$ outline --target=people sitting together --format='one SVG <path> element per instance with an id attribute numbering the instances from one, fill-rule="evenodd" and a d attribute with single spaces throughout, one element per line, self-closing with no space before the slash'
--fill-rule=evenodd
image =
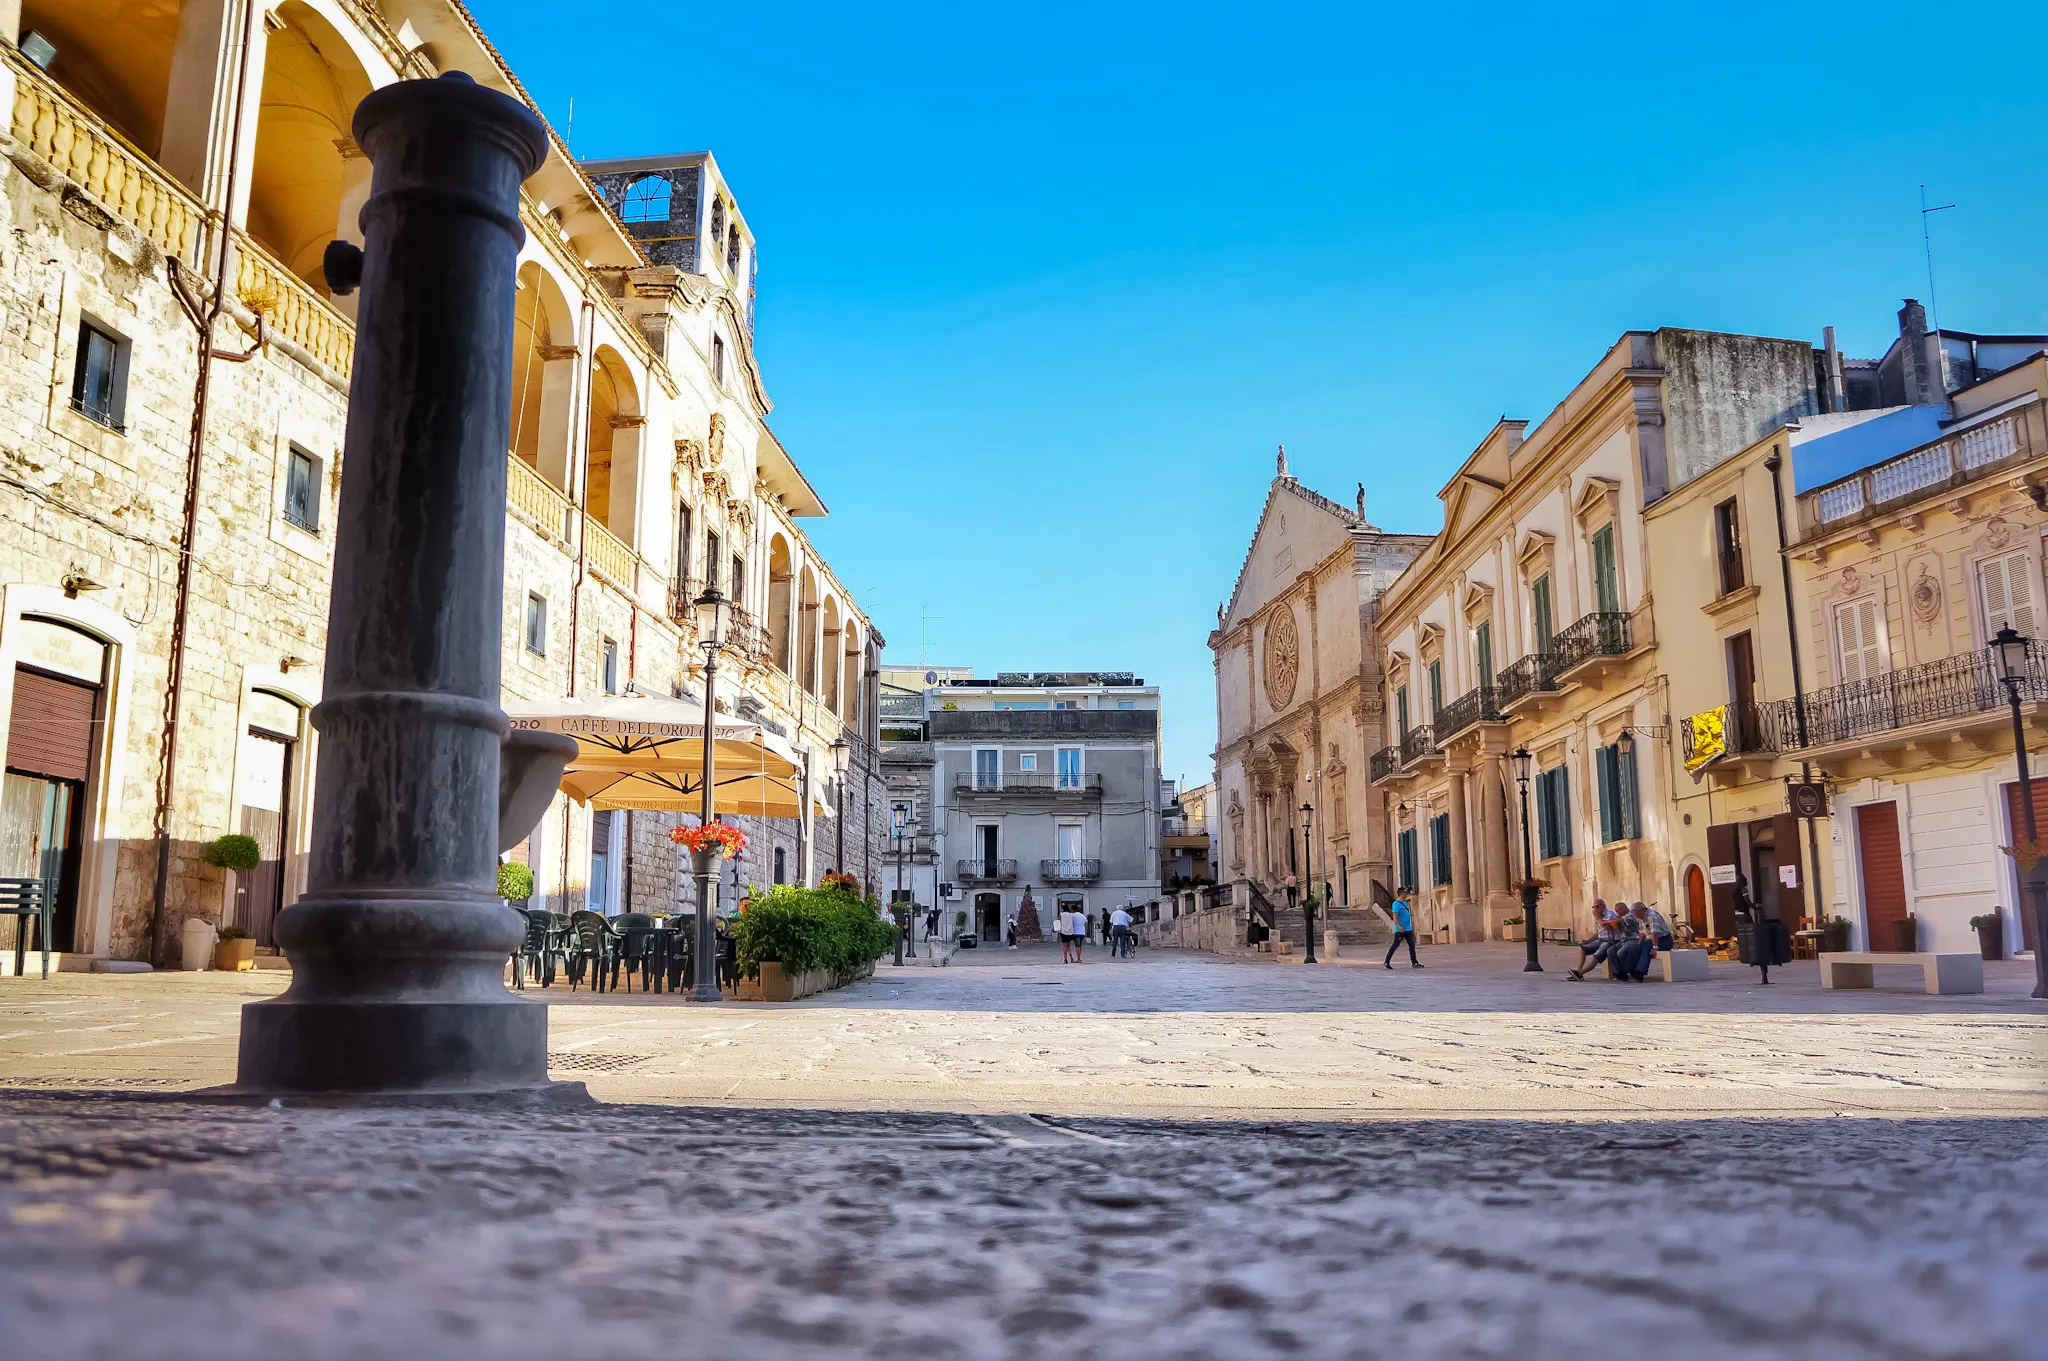
<path id="1" fill-rule="evenodd" d="M 1618 901 L 1613 907 L 1597 897 L 1592 907 L 1599 926 L 1593 937 L 1581 944 L 1581 958 L 1577 967 L 1568 972 L 1569 979 L 1582 982 L 1595 965 L 1606 962 L 1610 978 L 1620 981 L 1644 982 L 1658 952 L 1674 949 L 1673 934 L 1663 914 L 1639 901 L 1631 904 Z"/>

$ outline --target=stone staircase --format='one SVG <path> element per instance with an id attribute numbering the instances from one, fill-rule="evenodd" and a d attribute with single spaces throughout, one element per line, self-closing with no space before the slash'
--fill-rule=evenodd
<path id="1" fill-rule="evenodd" d="M 1335 930 L 1341 953 L 1361 955 L 1382 952 L 1392 937 L 1392 926 L 1385 913 L 1376 908 L 1356 906 L 1340 906 L 1319 911 L 1317 915 L 1318 951 L 1324 950 L 1324 933 Z M 1298 955 L 1304 951 L 1306 938 L 1303 914 L 1297 909 L 1290 912 L 1282 905 L 1276 912 L 1276 924 L 1272 939 L 1288 941 L 1293 952 Z"/>

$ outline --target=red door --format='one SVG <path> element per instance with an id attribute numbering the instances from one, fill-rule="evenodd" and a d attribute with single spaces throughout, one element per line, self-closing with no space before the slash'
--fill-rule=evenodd
<path id="1" fill-rule="evenodd" d="M 2016 861 L 2008 861 L 2013 867 L 2013 892 L 2017 915 L 2021 924 L 2024 950 L 2036 949 L 2036 921 L 2032 905 L 2020 884 Z M 2016 848 L 2026 835 L 2026 823 L 2018 785 L 2016 781 L 2005 786 L 2011 840 L 2005 843 Z M 2048 841 L 2048 779 L 2030 781 L 2033 799 L 2037 832 L 2044 841 Z"/>
<path id="2" fill-rule="evenodd" d="M 1896 802 L 1862 805 L 1855 809 L 1859 864 L 1869 950 L 1890 951 L 1897 947 L 1894 923 L 1904 920 L 1909 911 L 1904 882 Z"/>
<path id="3" fill-rule="evenodd" d="M 1703 938 L 1709 935 L 1707 909 L 1708 896 L 1705 875 L 1696 864 L 1688 869 L 1686 881 L 1687 920 L 1696 935 Z"/>

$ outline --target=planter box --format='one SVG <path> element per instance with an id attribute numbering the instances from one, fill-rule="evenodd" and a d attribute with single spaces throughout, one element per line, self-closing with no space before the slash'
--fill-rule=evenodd
<path id="1" fill-rule="evenodd" d="M 844 986 L 873 975 L 873 963 L 844 974 L 826 970 L 810 970 L 791 976 L 786 974 L 778 961 L 763 961 L 760 966 L 759 992 L 760 1000 L 771 1002 L 789 1002 Z"/>
<path id="2" fill-rule="evenodd" d="M 213 958 L 214 968 L 221 971 L 246 971 L 254 968 L 256 942 L 252 937 L 244 939 L 219 941 L 215 946 Z"/>
<path id="3" fill-rule="evenodd" d="M 1503 924 L 1500 929 L 1502 941 L 1520 942 L 1526 940 L 1526 924 Z"/>
<path id="4" fill-rule="evenodd" d="M 2002 918 L 1993 921 L 1978 929 L 1981 959 L 1989 961 L 2001 960 L 2004 956 L 2003 923 Z"/>

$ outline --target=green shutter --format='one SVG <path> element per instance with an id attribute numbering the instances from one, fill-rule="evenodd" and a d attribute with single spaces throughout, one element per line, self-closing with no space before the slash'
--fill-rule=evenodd
<path id="1" fill-rule="evenodd" d="M 1622 836 L 1626 839 L 1634 839 L 1640 836 L 1639 791 L 1637 781 L 1636 754 L 1632 747 L 1624 754 L 1618 754 L 1617 767 L 1620 806 L 1622 817 Z"/>
<path id="2" fill-rule="evenodd" d="M 1549 654 L 1554 633 L 1551 599 L 1550 577 L 1546 574 L 1537 578 L 1531 588 L 1536 644 L 1536 653 L 1545 655 Z"/>
<path id="3" fill-rule="evenodd" d="M 1613 748 L 1604 746 L 1595 749 L 1595 780 L 1599 804 L 1600 836 L 1603 845 L 1617 840 L 1616 826 L 1618 809 L 1614 791 L 1614 754 Z"/>
<path id="4" fill-rule="evenodd" d="M 1620 609 L 1613 529 L 1611 524 L 1596 532 L 1592 540 L 1597 608 L 1602 613 L 1617 613 Z"/>
<path id="5" fill-rule="evenodd" d="M 1490 688 L 1496 683 L 1490 632 L 1490 622 L 1482 622 L 1475 628 L 1475 646 L 1478 675 L 1478 687 Z"/>

